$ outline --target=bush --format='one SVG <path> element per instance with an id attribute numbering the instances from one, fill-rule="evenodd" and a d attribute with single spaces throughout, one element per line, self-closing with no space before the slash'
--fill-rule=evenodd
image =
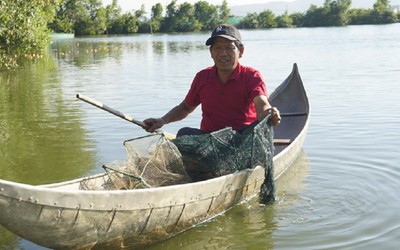
<path id="1" fill-rule="evenodd" d="M 14 1 L 16 0 L 2 0 L 0 3 L 0 68 L 10 68 L 18 66 L 18 64 L 27 59 L 34 59 L 41 58 L 47 47 L 50 41 L 49 32 L 46 24 L 54 18 L 55 9 L 58 4 L 56 0 Z"/>

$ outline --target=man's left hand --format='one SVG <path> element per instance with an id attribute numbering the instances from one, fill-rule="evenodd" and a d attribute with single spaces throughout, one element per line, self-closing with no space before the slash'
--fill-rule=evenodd
<path id="1" fill-rule="evenodd" d="M 269 108 L 265 111 L 271 114 L 271 122 L 273 126 L 278 126 L 280 124 L 281 120 L 280 112 L 279 111 L 276 107 L 273 107 Z"/>

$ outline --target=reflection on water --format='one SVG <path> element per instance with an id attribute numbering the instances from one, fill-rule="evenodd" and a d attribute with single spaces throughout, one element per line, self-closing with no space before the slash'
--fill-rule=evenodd
<path id="1" fill-rule="evenodd" d="M 79 67 L 86 65 L 93 64 L 97 61 L 99 61 L 109 57 L 117 59 L 122 55 L 122 44 L 114 43 L 111 44 L 106 42 L 93 43 L 91 42 L 79 41 L 73 42 L 60 40 L 53 42 L 52 47 L 52 52 L 55 57 L 59 61 L 61 60 L 67 63 L 75 65 Z"/>
<path id="2" fill-rule="evenodd" d="M 98 63 L 108 58 L 112 58 L 118 60 L 126 53 L 133 54 L 146 54 L 150 55 L 154 54 L 159 55 L 175 53 L 184 53 L 204 50 L 205 48 L 203 41 L 199 41 L 198 43 L 191 41 L 170 40 L 170 36 L 166 35 L 161 35 L 149 37 L 145 35 L 140 36 L 122 37 L 108 37 L 85 39 L 74 39 L 72 43 L 71 40 L 56 40 L 52 43 L 51 48 L 52 53 L 56 59 L 79 67 Z"/>
<path id="3" fill-rule="evenodd" d="M 92 142 L 88 141 L 80 117 L 79 111 L 64 101 L 62 85 L 58 80 L 58 73 L 51 58 L 48 59 L 35 66 L 30 66 L 14 71 L 0 72 L 0 123 L 1 127 L 0 134 L 0 175 L 2 179 L 32 184 L 42 184 L 55 181 L 71 179 L 81 176 L 93 167 L 94 154 Z"/>
<path id="4" fill-rule="evenodd" d="M 296 202 L 300 199 L 299 194 L 307 186 L 304 182 L 309 172 L 309 161 L 306 153 L 303 149 L 300 154 L 289 170 L 284 173 L 276 182 L 276 191 L 277 201 L 276 203 L 280 206 L 291 206 L 291 204 Z"/>

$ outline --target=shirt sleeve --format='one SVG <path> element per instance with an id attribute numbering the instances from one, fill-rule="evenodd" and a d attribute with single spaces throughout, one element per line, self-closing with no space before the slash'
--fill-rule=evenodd
<path id="1" fill-rule="evenodd" d="M 258 70 L 253 70 L 252 74 L 249 74 L 250 78 L 248 82 L 249 83 L 248 86 L 249 95 L 252 101 L 256 96 L 263 95 L 267 96 L 267 92 L 266 85 L 261 74 Z"/>
<path id="2" fill-rule="evenodd" d="M 189 105 L 195 107 L 199 105 L 200 104 L 200 100 L 198 88 L 200 81 L 200 76 L 198 72 L 193 80 L 190 88 L 185 98 L 185 102 Z"/>

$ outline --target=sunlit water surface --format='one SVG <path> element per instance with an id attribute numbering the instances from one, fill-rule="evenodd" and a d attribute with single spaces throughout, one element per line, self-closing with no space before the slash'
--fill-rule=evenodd
<path id="1" fill-rule="evenodd" d="M 396 249 L 400 244 L 400 197 L 397 190 L 400 185 L 400 103 L 397 98 L 400 91 L 400 24 L 377 26 L 353 26 L 336 28 L 284 29 L 241 31 L 245 44 L 245 53 L 241 63 L 259 69 L 265 77 L 270 93 L 288 75 L 294 62 L 298 64 L 310 100 L 312 115 L 309 130 L 302 154 L 290 170 L 278 182 L 277 203 L 263 208 L 254 200 L 234 208 L 225 214 L 166 241 L 150 247 L 149 249 L 365 249 Z M 75 99 L 77 93 L 88 95 L 139 120 L 162 115 L 183 99 L 196 72 L 212 63 L 208 50 L 204 43 L 209 34 L 146 35 L 72 39 L 55 41 L 51 48 L 51 56 L 34 66 L 0 74 L 0 178 L 24 183 L 37 184 L 56 182 L 101 172 L 101 164 L 126 157 L 121 141 L 146 134 L 138 127 Z M 0 228 L 0 249 L 44 249 L 10 233 L 5 228 Z M 188 119 L 178 123 L 167 125 L 164 130 L 175 133 L 182 126 L 198 126 L 201 112 L 195 111 Z"/>

